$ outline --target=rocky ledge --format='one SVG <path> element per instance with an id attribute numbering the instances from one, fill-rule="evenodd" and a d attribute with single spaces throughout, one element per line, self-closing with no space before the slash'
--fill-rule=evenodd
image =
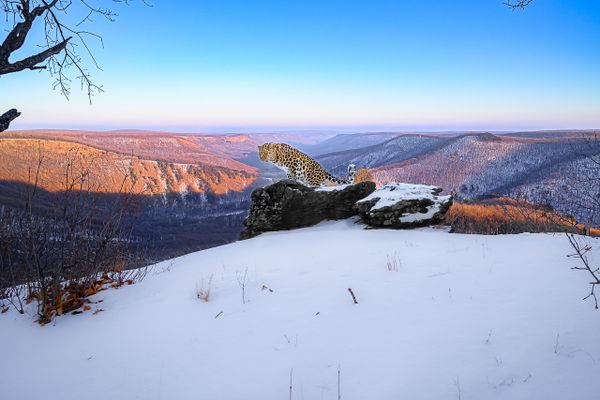
<path id="1" fill-rule="evenodd" d="M 245 239 L 253 237 L 263 232 L 285 230 L 311 226 L 325 220 L 345 219 L 357 214 L 354 205 L 357 201 L 366 197 L 377 189 L 374 182 L 362 182 L 354 185 L 326 188 L 311 188 L 290 180 L 283 180 L 272 185 L 254 190 L 251 197 L 252 202 L 249 215 L 244 222 L 245 228 L 240 235 L 240 239 Z"/>
<path id="2" fill-rule="evenodd" d="M 359 214 L 362 223 L 374 228 L 382 227 L 389 228 L 409 228 L 436 224 L 441 221 L 452 202 L 451 196 L 440 196 L 442 189 L 433 186 L 402 184 L 389 184 L 378 190 L 373 182 L 366 181 L 354 185 L 320 188 L 312 188 L 290 180 L 284 180 L 269 186 L 257 189 L 253 192 L 250 213 L 244 222 L 245 228 L 240 235 L 240 239 L 247 239 L 269 231 L 287 230 L 315 225 L 324 220 L 344 219 Z"/>
<path id="3" fill-rule="evenodd" d="M 452 204 L 452 196 L 439 196 L 443 189 L 433 186 L 395 183 L 386 185 L 375 191 L 365 198 L 358 201 L 355 205 L 355 209 L 363 222 L 372 227 L 401 228 L 409 228 L 436 224 L 442 221 L 446 212 Z"/>

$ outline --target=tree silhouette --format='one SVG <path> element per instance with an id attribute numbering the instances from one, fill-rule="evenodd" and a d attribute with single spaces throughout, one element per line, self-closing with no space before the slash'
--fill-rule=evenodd
<path id="1" fill-rule="evenodd" d="M 72 80 L 78 80 L 90 99 L 94 94 L 102 91 L 102 87 L 94 83 L 82 57 L 82 51 L 87 61 L 99 68 L 88 41 L 92 39 L 102 42 L 102 37 L 87 28 L 97 16 L 109 21 L 114 21 L 118 14 L 110 9 L 97 6 L 90 0 L 0 0 L 0 12 L 4 13 L 4 19 L 10 27 L 6 36 L 0 47 L 0 76 L 27 70 L 47 70 L 55 79 L 54 88 L 59 90 L 65 97 L 69 97 Z M 12 62 L 11 58 L 24 45 L 27 38 L 31 36 L 32 28 L 37 24 L 43 25 L 43 44 L 39 51 Z M 0 115 L 0 132 L 7 129 L 12 121 L 20 115 L 16 109 L 12 109 Z M 109 0 L 114 3 L 130 4 L 133 0 Z M 98 0 L 99 4 L 108 1 Z"/>

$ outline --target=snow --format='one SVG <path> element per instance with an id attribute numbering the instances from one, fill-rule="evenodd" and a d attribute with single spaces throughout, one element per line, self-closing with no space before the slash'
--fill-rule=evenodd
<path id="1" fill-rule="evenodd" d="M 53 325 L 37 327 L 31 315 L 20 315 L 12 310 L 0 316 L 0 336 L 3 344 L 0 360 L 0 392 L 5 399 L 51 398 L 56 399 L 288 399 L 290 372 L 293 368 L 293 399 L 337 399 L 337 372 L 340 367 L 341 399 L 554 399 L 598 397 L 594 383 L 600 374 L 600 315 L 589 301 L 580 300 L 589 292 L 588 278 L 583 272 L 570 270 L 577 262 L 564 256 L 572 251 L 563 235 L 533 234 L 487 236 L 451 234 L 442 229 L 392 230 L 364 230 L 351 219 L 299 230 L 264 234 L 256 238 L 199 252 L 156 265 L 151 274 L 142 283 L 98 294 L 104 313 L 61 316 Z M 212 276 L 211 298 L 208 303 L 196 298 L 196 288 L 207 285 Z M 398 257 L 397 271 L 387 269 L 388 258 Z M 240 284 L 247 275 L 244 305 Z M 359 304 L 353 304 L 348 288 L 353 289 Z"/>
<path id="2" fill-rule="evenodd" d="M 335 191 L 339 191 L 343 190 L 348 187 L 352 185 L 348 184 L 339 184 L 341 185 L 323 186 L 319 187 L 314 190 L 319 191 L 323 191 L 328 192 Z"/>
<path id="3" fill-rule="evenodd" d="M 410 213 L 405 214 L 400 218 L 400 222 L 405 223 L 410 223 L 420 221 L 426 221 L 432 219 L 436 213 L 440 212 L 441 208 L 441 203 L 437 202 L 432 205 L 427 207 L 427 211 L 424 213 L 414 213 L 410 214 Z"/>
<path id="4" fill-rule="evenodd" d="M 375 205 L 370 209 L 373 210 L 391 206 L 392 206 L 400 201 L 407 200 L 429 199 L 437 203 L 445 203 L 449 201 L 452 196 L 438 196 L 433 194 L 437 187 L 433 186 L 402 183 L 390 183 L 375 191 L 365 198 L 360 200 L 359 202 L 366 202 L 377 198 L 379 199 Z"/>
<path id="5" fill-rule="evenodd" d="M 427 213 L 404 214 L 400 219 L 401 222 L 407 223 L 431 219 L 435 214 L 439 212 L 442 206 L 451 200 L 451 195 L 441 196 L 433 194 L 437 187 L 433 186 L 401 183 L 390 183 L 375 191 L 365 198 L 358 201 L 358 203 L 370 201 L 374 199 L 379 199 L 375 205 L 371 207 L 370 211 L 392 206 L 403 200 L 410 200 L 429 199 L 434 203 L 427 208 Z"/>

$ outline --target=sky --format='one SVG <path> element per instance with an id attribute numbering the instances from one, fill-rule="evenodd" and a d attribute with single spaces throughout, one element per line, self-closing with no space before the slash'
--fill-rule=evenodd
<path id="1" fill-rule="evenodd" d="M 90 101 L 75 82 L 69 101 L 53 88 L 54 79 L 45 71 L 26 71 L 0 77 L 0 110 L 17 107 L 23 115 L 13 123 L 12 129 L 55 128 L 82 129 L 145 129 L 192 132 L 322 129 L 343 130 L 400 130 L 411 131 L 600 128 L 600 0 L 535 0 L 525 11 L 510 11 L 501 0 L 303 1 L 250 1 L 246 0 L 184 1 L 150 0 L 150 8 L 135 0 L 129 7 L 98 0 L 120 14 L 114 23 L 98 18 L 84 27 L 103 36 L 104 48 L 92 40 L 91 47 L 102 70 L 98 70 L 82 50 L 83 61 L 104 91 Z M 35 50 L 41 39 L 41 26 L 35 26 L 20 56 Z M 0 29 L 7 29 L 7 22 L 1 22 Z"/>

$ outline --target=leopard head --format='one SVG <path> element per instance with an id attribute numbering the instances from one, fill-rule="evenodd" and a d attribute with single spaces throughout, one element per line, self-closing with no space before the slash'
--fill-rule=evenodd
<path id="1" fill-rule="evenodd" d="M 265 143 L 265 144 L 258 146 L 259 152 L 259 156 L 262 161 L 268 162 L 274 160 L 274 151 L 273 147 L 274 147 L 272 143 Z"/>

